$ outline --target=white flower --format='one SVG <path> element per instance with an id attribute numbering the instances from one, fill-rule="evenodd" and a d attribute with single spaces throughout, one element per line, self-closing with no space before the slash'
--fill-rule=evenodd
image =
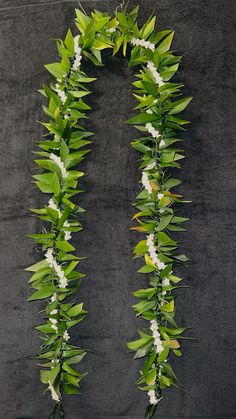
<path id="1" fill-rule="evenodd" d="M 58 327 L 54 324 L 52 324 L 51 327 L 53 329 L 57 332 L 58 332 Z"/>
<path id="2" fill-rule="evenodd" d="M 148 395 L 150 399 L 150 404 L 157 404 L 158 402 L 158 400 L 155 393 L 155 390 L 149 390 L 148 393 Z"/>
<path id="3" fill-rule="evenodd" d="M 74 39 L 74 48 L 75 58 L 73 64 L 72 69 L 77 70 L 80 68 L 82 58 L 81 51 L 82 51 L 80 46 L 79 45 L 79 41 L 80 35 L 77 35 Z"/>
<path id="4" fill-rule="evenodd" d="M 153 334 L 154 339 L 160 337 L 160 333 L 156 330 L 155 331 L 154 329 Z"/>
<path id="5" fill-rule="evenodd" d="M 162 279 L 162 285 L 165 286 L 169 286 L 170 284 L 170 280 L 169 279 L 165 277 L 165 278 Z M 162 292 L 163 296 L 167 294 L 165 293 L 168 291 L 164 291 Z"/>
<path id="6" fill-rule="evenodd" d="M 143 171 L 142 174 L 142 178 L 141 180 L 144 187 L 148 192 L 150 195 L 152 192 L 152 188 L 148 178 L 148 173 L 146 171 L 151 170 L 154 166 L 155 168 L 156 163 L 154 162 L 146 166 L 145 171 Z"/>
<path id="7" fill-rule="evenodd" d="M 61 217 L 61 212 L 60 210 L 54 202 L 53 199 L 50 199 L 48 203 L 48 206 L 52 209 L 58 212 L 59 217 Z"/>
<path id="8" fill-rule="evenodd" d="M 57 314 L 59 312 L 57 311 L 59 310 L 55 309 L 51 311 L 50 314 Z"/>
<path id="9" fill-rule="evenodd" d="M 163 350 L 164 349 L 162 345 L 157 343 L 155 343 L 155 348 L 157 353 L 161 353 Z"/>
<path id="10" fill-rule="evenodd" d="M 66 241 L 70 240 L 72 236 L 71 237 L 71 232 L 69 231 L 65 231 L 64 238 Z M 66 220 L 63 225 L 63 227 L 70 227 L 70 223 Z"/>
<path id="11" fill-rule="evenodd" d="M 153 114 L 153 111 L 150 109 L 149 108 L 146 112 L 146 113 L 151 114 Z"/>
<path id="12" fill-rule="evenodd" d="M 46 259 L 48 263 L 49 267 L 53 268 L 57 274 L 60 280 L 59 282 L 59 286 L 62 288 L 66 288 L 67 284 L 68 286 L 68 281 L 62 268 L 57 262 L 55 258 L 54 260 L 53 253 L 53 249 L 49 248 L 45 254 Z M 57 295 L 55 292 L 53 296 L 51 299 L 52 302 L 56 300 L 57 296 Z"/>
<path id="13" fill-rule="evenodd" d="M 166 145 L 163 139 L 162 139 L 159 144 L 159 147 L 162 147 Z"/>
<path id="14" fill-rule="evenodd" d="M 59 282 L 59 286 L 62 288 L 66 288 L 68 284 L 68 281 L 66 277 L 65 276 L 61 278 Z"/>
<path id="15" fill-rule="evenodd" d="M 154 78 L 157 84 L 161 87 L 163 84 L 164 86 L 164 82 L 162 78 L 156 69 L 156 68 L 153 62 L 151 61 L 150 60 L 147 64 L 147 68 L 151 71 Z"/>
<path id="16" fill-rule="evenodd" d="M 51 302 L 55 302 L 57 299 L 57 293 L 54 293 L 52 297 L 51 298 Z"/>
<path id="17" fill-rule="evenodd" d="M 63 333 L 63 338 L 66 342 L 67 341 L 71 338 L 70 337 L 67 330 Z"/>
<path id="18" fill-rule="evenodd" d="M 159 193 L 158 192 L 157 197 L 160 201 L 164 196 L 164 194 L 162 193 Z"/>
<path id="19" fill-rule="evenodd" d="M 147 128 L 148 133 L 150 133 L 151 134 L 153 138 L 157 138 L 157 140 L 160 136 L 160 133 L 153 127 L 151 123 L 147 123 L 145 126 L 146 130 Z"/>
<path id="20" fill-rule="evenodd" d="M 58 83 L 55 85 L 55 89 L 57 93 L 61 100 L 61 101 L 63 105 L 66 101 L 67 97 L 65 91 L 60 89 L 60 87 Z"/>
<path id="21" fill-rule="evenodd" d="M 63 179 L 64 178 L 68 177 L 68 173 L 60 157 L 52 153 L 50 153 L 50 156 L 49 156 L 52 161 L 54 161 L 55 164 L 60 168 Z"/>
<path id="22" fill-rule="evenodd" d="M 112 33 L 113 33 L 117 30 L 115 29 L 117 28 L 113 27 L 109 29 L 107 29 L 107 32 Z"/>
<path id="23" fill-rule="evenodd" d="M 150 233 L 147 237 L 146 243 L 148 248 L 148 251 L 153 263 L 157 266 L 159 270 L 161 270 L 165 268 L 166 266 L 158 257 L 156 251 L 156 249 L 154 241 L 154 234 Z"/>
<path id="24" fill-rule="evenodd" d="M 51 392 L 52 399 L 57 402 L 61 399 L 59 397 L 58 395 L 50 382 L 49 380 L 49 389 Z"/>
<path id="25" fill-rule="evenodd" d="M 140 46 L 147 49 L 151 49 L 153 52 L 155 49 L 155 44 L 151 43 L 150 41 L 146 41 L 142 39 L 134 38 L 132 38 L 130 42 L 131 42 L 131 44 L 136 46 Z"/>
<path id="26" fill-rule="evenodd" d="M 49 318 L 50 322 L 55 325 L 58 323 L 57 319 Z"/>
<path id="27" fill-rule="evenodd" d="M 54 262 L 53 254 L 53 250 L 52 248 L 48 248 L 45 254 L 45 257 L 48 263 L 49 267 L 51 267 L 52 269 L 53 265 L 53 260 Z"/>
<path id="28" fill-rule="evenodd" d="M 152 188 L 148 178 L 148 174 L 147 173 L 143 171 L 142 174 L 142 178 L 141 180 L 144 187 L 148 192 L 150 195 L 152 192 Z"/>
<path id="29" fill-rule="evenodd" d="M 150 397 L 150 404 L 154 404 L 152 405 L 157 404 L 157 400 L 156 397 Z"/>

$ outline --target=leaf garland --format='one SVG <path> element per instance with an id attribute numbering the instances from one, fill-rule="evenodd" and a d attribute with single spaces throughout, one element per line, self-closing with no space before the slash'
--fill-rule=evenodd
<path id="1" fill-rule="evenodd" d="M 79 394 L 80 382 L 85 375 L 70 366 L 81 361 L 86 354 L 85 350 L 69 343 L 69 329 L 83 320 L 87 314 L 82 303 L 77 304 L 76 299 L 70 296 L 76 293 L 84 274 L 75 269 L 83 257 L 77 257 L 72 253 L 76 250 L 69 242 L 72 233 L 83 229 L 76 216 L 85 210 L 73 202 L 73 197 L 83 191 L 77 187 L 84 173 L 75 169 L 89 151 L 91 132 L 87 132 L 80 124 L 80 119 L 86 118 L 86 113 L 90 108 L 83 99 L 90 93 L 86 85 L 96 79 L 87 76 L 81 69 L 81 58 L 92 61 L 95 65 L 102 66 L 102 50 L 111 49 L 114 56 L 120 49 L 125 57 L 130 50 L 129 66 L 139 66 L 133 93 L 138 102 L 135 108 L 139 113 L 127 121 L 141 132 L 141 136 L 132 142 L 132 147 L 141 153 L 142 187 L 135 204 L 138 211 L 133 218 L 138 224 L 130 229 L 144 233 L 146 238 L 135 245 L 134 258 L 144 258 L 145 263 L 138 272 L 149 275 L 149 286 L 133 293 L 140 301 L 133 306 L 138 316 L 148 321 L 150 326 L 139 332 L 139 339 L 128 344 L 128 348 L 135 352 L 135 358 L 147 358 L 144 367 L 140 372 L 139 388 L 148 392 L 149 400 L 145 416 L 150 419 L 154 414 L 164 388 L 179 385 L 169 362 L 170 353 L 181 356 L 179 340 L 186 329 L 178 327 L 175 321 L 175 300 L 173 292 L 182 280 L 172 272 L 175 267 L 186 263 L 188 257 L 178 253 L 178 244 L 171 236 L 172 232 L 184 230 L 182 223 L 188 220 L 175 214 L 174 207 L 184 202 L 183 196 L 169 191 L 182 182 L 171 176 L 171 168 L 180 168 L 180 160 L 184 158 L 182 149 L 175 147 L 187 121 L 175 116 L 186 108 L 192 98 L 174 99 L 180 95 L 183 84 L 170 81 L 177 71 L 181 57 L 173 54 L 170 50 L 174 34 L 172 30 L 156 31 L 155 17 L 151 17 L 140 29 L 137 22 L 139 6 L 129 11 L 126 5 L 120 11 L 116 10 L 113 16 L 96 10 L 89 16 L 83 11 L 76 9 L 76 25 L 81 34 L 74 37 L 69 29 L 64 40 L 56 40 L 60 61 L 45 66 L 56 81 L 42 87 L 40 91 L 48 100 L 48 105 L 42 107 L 48 120 L 42 123 L 47 131 L 38 145 L 42 151 L 36 152 L 40 158 L 34 161 L 41 170 L 39 174 L 33 175 L 36 186 L 44 193 L 50 194 L 50 198 L 43 208 L 30 210 L 40 219 L 48 223 L 41 233 L 29 235 L 44 253 L 43 259 L 26 270 L 33 273 L 29 282 L 34 291 L 28 301 L 46 299 L 45 323 L 35 328 L 42 333 L 43 344 L 39 355 L 41 380 L 56 403 L 49 417 L 53 418 L 58 412 L 63 419 L 64 413 L 62 402 L 63 394 Z"/>

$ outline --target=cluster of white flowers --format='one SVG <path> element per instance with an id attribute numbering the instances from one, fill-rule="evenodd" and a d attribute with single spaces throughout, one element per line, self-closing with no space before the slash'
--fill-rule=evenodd
<path id="1" fill-rule="evenodd" d="M 157 138 L 157 140 L 160 136 L 160 133 L 153 127 L 151 123 L 147 123 L 145 126 L 146 130 L 147 128 L 148 133 L 150 133 L 151 134 L 153 138 Z"/>
<path id="2" fill-rule="evenodd" d="M 62 215 L 60 210 L 51 198 L 48 203 L 48 206 L 58 212 L 59 218 L 62 216 L 60 215 Z M 65 231 L 64 238 L 66 241 L 70 240 L 72 236 L 71 237 L 71 232 L 69 231 Z M 70 227 L 70 223 L 66 220 L 63 224 L 63 227 Z"/>
<path id="3" fill-rule="evenodd" d="M 50 153 L 50 156 L 49 156 L 51 160 L 55 162 L 58 167 L 60 168 L 63 179 L 64 178 L 68 177 L 68 173 L 60 157 L 52 153 Z"/>
<path id="4" fill-rule="evenodd" d="M 64 238 L 66 241 L 70 240 L 72 236 L 71 235 L 71 231 L 65 231 Z M 70 223 L 66 220 L 63 225 L 63 227 L 68 227 L 66 228 L 70 227 Z"/>
<path id="5" fill-rule="evenodd" d="M 148 395 L 150 399 L 150 404 L 153 405 L 157 404 L 158 402 L 158 400 L 155 393 L 155 390 L 149 390 L 148 393 Z"/>
<path id="6" fill-rule="evenodd" d="M 148 248 L 148 251 L 152 260 L 152 261 L 158 268 L 160 270 L 164 269 L 166 266 L 158 257 L 156 251 L 156 249 L 154 241 L 154 234 L 150 233 L 147 237 L 146 243 Z"/>
<path id="7" fill-rule="evenodd" d="M 51 198 L 48 203 L 48 206 L 53 209 L 57 211 L 59 216 L 59 219 L 62 215 L 60 210 Z M 66 241 L 70 240 L 72 236 L 71 235 L 71 231 L 65 231 L 64 238 Z M 63 224 L 63 227 L 70 227 L 70 223 L 66 220 Z"/>
<path id="8" fill-rule="evenodd" d="M 50 381 L 48 382 L 49 384 L 49 389 L 51 392 L 51 396 L 54 401 L 58 402 L 60 400 L 58 395 L 52 385 Z"/>
<path id="9" fill-rule="evenodd" d="M 57 293 L 54 293 L 52 297 L 51 298 L 51 302 L 53 302 L 57 300 Z"/>
<path id="10" fill-rule="evenodd" d="M 65 91 L 60 89 L 60 87 L 58 83 L 55 86 L 56 91 L 61 100 L 62 104 L 64 104 L 67 98 Z"/>
<path id="11" fill-rule="evenodd" d="M 113 28 L 107 29 L 108 34 L 109 33 L 113 33 L 116 32 L 116 28 L 115 27 L 111 27 Z"/>
<path id="12" fill-rule="evenodd" d="M 69 341 L 70 337 L 68 331 L 66 331 L 68 330 L 64 331 L 63 336 L 63 338 L 66 342 Z"/>
<path id="13" fill-rule="evenodd" d="M 159 147 L 162 147 L 166 145 L 164 140 L 162 138 L 159 144 Z"/>
<path id="14" fill-rule="evenodd" d="M 51 324 L 52 330 L 53 328 L 56 332 L 57 334 L 58 330 L 58 325 L 57 327 L 58 320 L 54 318 L 49 317 L 49 321 Z M 53 315 L 58 313 L 58 311 L 59 310 L 55 309 L 51 311 L 50 314 Z"/>
<path id="15" fill-rule="evenodd" d="M 169 286 L 170 284 L 170 280 L 167 278 L 163 278 L 162 283 L 163 286 Z M 163 296 L 166 295 L 166 291 L 164 291 L 162 292 Z"/>
<path id="16" fill-rule="evenodd" d="M 150 322 L 151 324 L 150 329 L 152 332 L 153 337 L 154 341 L 154 345 L 157 353 L 161 353 L 162 352 L 164 348 L 162 344 L 162 342 L 160 338 L 160 334 L 158 330 L 158 325 L 156 320 L 151 320 Z"/>
<path id="17" fill-rule="evenodd" d="M 155 165 L 155 163 L 153 163 L 148 165 L 147 165 L 145 169 L 146 170 L 142 172 L 142 178 L 141 180 L 142 184 L 144 187 L 148 192 L 150 195 L 152 192 L 152 188 L 148 178 L 148 174 L 147 171 L 152 169 Z"/>
<path id="18" fill-rule="evenodd" d="M 134 45 L 138 46 L 142 46 L 143 48 L 150 49 L 153 51 L 155 50 L 155 44 L 151 43 L 150 41 L 146 41 L 142 39 L 134 38 L 131 39 L 131 44 Z"/>
<path id="19" fill-rule="evenodd" d="M 49 267 L 53 268 L 57 274 L 60 280 L 59 282 L 59 286 L 62 288 L 66 288 L 67 284 L 68 286 L 68 281 L 62 268 L 61 267 L 54 258 L 53 255 L 53 250 L 52 248 L 48 248 L 47 252 L 45 253 L 45 257 L 48 263 Z"/>
<path id="20" fill-rule="evenodd" d="M 53 199 L 50 199 L 48 202 L 48 207 L 49 207 L 54 210 L 58 212 L 59 218 L 61 217 L 61 212 L 60 210 L 54 202 Z"/>
<path id="21" fill-rule="evenodd" d="M 156 68 L 153 62 L 152 61 L 148 61 L 147 66 L 147 68 L 151 71 L 154 78 L 157 84 L 161 87 L 163 84 L 164 86 L 164 82 L 162 78 L 156 69 Z"/>
<path id="22" fill-rule="evenodd" d="M 74 70 L 78 70 L 80 67 L 82 58 L 81 51 L 82 51 L 80 46 L 79 45 L 79 41 L 80 35 L 76 35 L 74 39 L 74 47 L 75 59 L 72 68 Z"/>

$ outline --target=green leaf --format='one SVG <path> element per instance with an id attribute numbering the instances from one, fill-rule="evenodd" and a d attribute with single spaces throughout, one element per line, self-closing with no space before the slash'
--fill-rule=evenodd
<path id="1" fill-rule="evenodd" d="M 188 105 L 191 102 L 192 98 L 193 97 L 186 97 L 188 98 L 181 99 L 177 101 L 173 102 L 172 103 L 172 108 L 169 112 L 169 114 L 176 114 L 182 112 Z"/>
<path id="2" fill-rule="evenodd" d="M 152 336 L 147 335 L 138 340 L 131 342 L 130 342 L 127 344 L 128 348 L 132 350 L 136 350 L 140 348 L 145 345 L 151 341 L 152 341 Z"/>
<path id="3" fill-rule="evenodd" d="M 155 25 L 156 20 L 156 16 L 154 16 L 151 20 L 146 23 L 141 30 L 141 36 L 143 39 L 147 39 L 149 35 L 153 32 Z"/>
<path id="4" fill-rule="evenodd" d="M 67 314 L 71 317 L 78 316 L 76 315 L 80 314 L 83 308 L 83 303 L 81 303 L 79 304 L 74 306 L 70 308 L 67 312 Z"/>
<path id="5" fill-rule="evenodd" d="M 65 241 L 58 241 L 57 240 L 56 245 L 57 248 L 62 250 L 66 252 L 74 251 L 75 249 L 69 242 Z"/>
<path id="6" fill-rule="evenodd" d="M 48 267 L 48 264 L 46 260 L 44 259 L 32 265 L 25 269 L 27 271 L 32 272 L 36 272 L 40 269 L 47 267 Z"/>
<path id="7" fill-rule="evenodd" d="M 63 67 L 61 63 L 51 63 L 53 64 L 49 64 L 45 65 L 45 67 L 52 75 L 58 79 L 59 79 L 63 78 L 66 74 L 66 70 Z"/>
<path id="8" fill-rule="evenodd" d="M 158 225 L 158 231 L 164 230 L 169 224 L 173 218 L 173 217 L 172 213 L 171 215 L 165 215 L 160 218 L 160 221 Z"/>
<path id="9" fill-rule="evenodd" d="M 60 371 L 60 367 L 61 369 L 59 362 L 56 367 L 55 367 L 49 371 L 48 372 L 48 377 L 51 384 L 53 385 Z"/>
<path id="10" fill-rule="evenodd" d="M 174 310 L 174 300 L 170 301 L 169 303 L 165 304 L 161 307 L 161 310 L 165 312 L 165 311 L 168 312 L 173 312 Z"/>
<path id="11" fill-rule="evenodd" d="M 139 254 L 143 254 L 147 252 L 148 248 L 146 242 L 146 240 L 143 240 L 139 242 L 135 247 L 133 251 L 135 253 Z"/>
<path id="12" fill-rule="evenodd" d="M 60 183 L 57 173 L 54 173 L 52 179 L 52 188 L 53 192 L 56 196 L 60 194 L 60 189 L 61 191 L 60 184 Z"/>
<path id="13" fill-rule="evenodd" d="M 151 114 L 145 113 L 141 113 L 126 121 L 125 122 L 125 123 L 132 124 L 143 124 L 157 120 L 157 116 Z"/>
<path id="14" fill-rule="evenodd" d="M 174 36 L 174 32 L 171 32 L 158 46 L 156 49 L 159 53 L 163 53 L 168 51 L 169 50 L 172 43 L 173 38 Z"/>
<path id="15" fill-rule="evenodd" d="M 64 140 L 62 138 L 60 141 L 60 156 L 62 161 L 65 161 L 67 158 L 69 154 L 69 149 Z"/>
<path id="16" fill-rule="evenodd" d="M 155 384 L 156 378 L 156 369 L 152 369 L 148 374 L 146 379 L 146 383 L 149 385 L 151 385 Z"/>
<path id="17" fill-rule="evenodd" d="M 46 286 L 41 289 L 40 289 L 31 295 L 28 299 L 28 301 L 33 301 L 43 299 L 51 296 L 55 291 L 55 287 L 53 286 Z"/>
<path id="18" fill-rule="evenodd" d="M 63 389 L 66 394 L 71 395 L 80 394 L 80 391 L 74 386 L 70 384 L 63 384 Z"/>

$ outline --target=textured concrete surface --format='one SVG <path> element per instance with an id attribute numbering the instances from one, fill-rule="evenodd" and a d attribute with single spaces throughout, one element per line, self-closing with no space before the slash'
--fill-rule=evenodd
<path id="1" fill-rule="evenodd" d="M 185 138 L 186 159 L 183 165 L 181 191 L 194 203 L 183 210 L 183 215 L 191 217 L 187 232 L 182 235 L 183 249 L 192 259 L 191 267 L 185 272 L 186 282 L 191 288 L 178 294 L 177 306 L 179 323 L 192 326 L 192 334 L 197 340 L 184 343 L 184 357 L 172 361 L 184 389 L 167 391 L 156 416 L 160 419 L 225 419 L 236 418 L 236 350 L 235 314 L 236 284 L 235 268 L 236 168 L 235 117 L 233 111 L 235 95 L 233 80 L 235 64 L 235 2 L 231 0 L 166 0 L 152 1 L 144 0 L 140 2 L 142 18 L 146 18 L 155 6 L 161 28 L 173 28 L 176 32 L 174 48 L 185 57 L 177 78 L 186 84 L 185 93 L 195 97 L 186 115 L 193 121 Z M 82 219 L 85 230 L 73 237 L 79 253 L 89 258 L 82 264 L 87 277 L 80 289 L 79 298 L 85 302 L 90 315 L 73 333 L 74 341 L 91 350 L 82 367 L 90 372 L 83 384 L 81 396 L 66 399 L 67 419 L 123 418 L 128 419 L 142 418 L 147 396 L 136 389 L 135 383 L 140 363 L 132 360 L 125 343 L 135 337 L 137 327 L 141 325 L 130 306 L 134 301 L 130 293 L 144 284 L 144 279 L 136 273 L 137 264 L 131 259 L 131 251 L 139 235 L 129 231 L 133 212 L 132 203 L 138 190 L 138 156 L 128 144 L 137 135 L 133 128 L 122 125 L 122 121 L 129 117 L 134 102 L 130 93 L 130 86 L 133 76 L 124 59 L 106 57 L 106 68 L 98 69 L 86 64 L 85 69 L 100 79 L 94 86 L 94 95 L 89 99 L 93 109 L 88 127 L 96 133 L 91 153 L 82 166 L 88 174 L 84 182 L 87 193 L 79 196 L 79 201 L 87 210 Z M 25 236 L 28 232 L 39 231 L 41 226 L 36 219 L 28 215 L 27 207 L 37 207 L 47 199 L 32 187 L 30 175 L 33 171 L 31 151 L 42 130 L 35 121 L 42 118 L 41 103 L 42 99 L 36 90 L 49 78 L 42 65 L 55 60 L 56 52 L 52 38 L 62 37 L 73 24 L 75 2 L 50 2 L 42 0 L 0 0 L 0 77 L 1 93 L 0 156 L 1 208 L 0 219 L 1 315 L 0 344 L 1 350 L 0 373 L 1 378 L 0 419 L 45 419 L 51 407 L 50 397 L 42 395 L 36 363 L 29 358 L 38 352 L 39 342 L 34 327 L 41 321 L 40 304 L 25 302 L 28 294 L 27 275 L 22 269 L 38 259 L 33 245 Z M 117 1 L 84 1 L 89 12 L 93 7 L 110 11 L 116 7 Z"/>

